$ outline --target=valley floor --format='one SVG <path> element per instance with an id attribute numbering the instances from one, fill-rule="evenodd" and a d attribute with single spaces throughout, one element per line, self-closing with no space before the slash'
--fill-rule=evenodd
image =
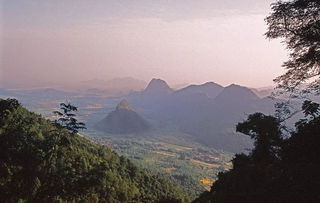
<path id="1" fill-rule="evenodd" d="M 188 138 L 188 135 L 183 135 L 178 132 L 172 132 L 168 133 L 164 132 L 151 132 L 140 135 L 117 136 L 95 131 L 88 131 L 85 136 L 89 139 L 99 144 L 107 146 L 113 149 L 119 154 L 128 158 L 139 166 L 167 176 L 181 185 L 190 193 L 195 196 L 206 190 L 210 190 L 210 188 L 215 179 L 218 172 L 226 170 L 231 167 L 230 161 L 232 157 L 231 153 L 223 151 L 219 151 L 202 145 Z"/>

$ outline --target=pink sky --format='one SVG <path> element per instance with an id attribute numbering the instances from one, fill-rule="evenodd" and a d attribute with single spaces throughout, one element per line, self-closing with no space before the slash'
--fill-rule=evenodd
<path id="1" fill-rule="evenodd" d="M 225 85 L 233 83 L 254 87 L 268 86 L 273 84 L 272 79 L 284 72 L 281 65 L 287 56 L 284 48 L 279 41 L 268 41 L 263 35 L 266 31 L 266 26 L 263 20 L 269 12 L 269 3 L 264 0 L 250 8 L 253 1 L 249 0 L 243 0 L 244 4 L 234 3 L 229 1 L 215 0 L 217 4 L 213 4 L 209 1 L 202 1 L 204 4 L 190 2 L 187 6 L 181 1 L 171 5 L 165 5 L 159 0 L 157 5 L 143 1 L 138 3 L 125 1 L 119 6 L 118 4 L 104 14 L 103 6 L 109 7 L 99 1 L 94 5 L 80 1 L 68 0 L 64 5 L 54 5 L 52 1 L 45 1 L 29 0 L 35 4 L 19 5 L 19 1 L 13 0 L 3 3 L 4 15 L 2 22 L 1 61 L 0 78 L 2 82 L 16 82 L 22 84 L 49 84 L 88 80 L 95 78 L 106 79 L 129 76 L 147 81 L 154 77 L 164 79 L 173 85 L 183 83 L 202 83 L 208 81 L 213 81 Z M 18 16 L 13 16 L 19 7 L 24 6 L 25 10 L 21 9 Z"/>

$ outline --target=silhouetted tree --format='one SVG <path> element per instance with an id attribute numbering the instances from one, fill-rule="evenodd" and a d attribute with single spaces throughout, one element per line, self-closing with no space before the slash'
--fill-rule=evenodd
<path id="1" fill-rule="evenodd" d="M 290 1 L 279 1 L 273 4 L 272 5 L 272 12 L 266 19 L 268 26 L 268 31 L 266 35 L 269 39 L 282 38 L 287 47 L 287 49 L 291 51 L 289 60 L 282 65 L 288 70 L 284 75 L 282 75 L 275 79 L 281 89 L 282 88 L 288 91 L 294 91 L 296 87 L 302 83 L 311 81 L 311 83 L 306 90 L 314 90 L 320 94 L 320 0 L 292 0 Z"/>
<path id="2" fill-rule="evenodd" d="M 295 124 L 296 128 L 289 137 L 283 138 L 278 119 L 274 117 L 256 113 L 249 116 L 247 120 L 237 125 L 237 130 L 252 137 L 255 141 L 255 147 L 248 155 L 244 154 L 237 154 L 232 161 L 233 165 L 233 169 L 218 174 L 218 178 L 212 187 L 210 192 L 203 193 L 195 202 L 204 202 L 208 203 L 215 202 L 226 202 L 230 203 L 235 202 L 303 202 L 320 202 L 320 158 L 320 105 L 314 102 L 307 101 L 302 105 L 302 109 L 306 116 Z"/>
<path id="3" fill-rule="evenodd" d="M 307 116 L 313 116 L 311 117 L 316 118 L 317 115 L 319 115 L 319 109 L 320 105 L 317 103 L 310 101 L 306 100 L 306 102 L 305 100 L 302 106 L 302 109 L 306 117 Z"/>
<path id="4" fill-rule="evenodd" d="M 237 131 L 248 135 L 255 141 L 254 144 L 255 147 L 252 152 L 252 155 L 255 160 L 261 160 L 265 161 L 267 160 L 271 160 L 275 158 L 281 142 L 281 137 L 280 124 L 277 118 L 271 116 L 267 116 L 261 113 L 256 113 L 251 115 L 250 114 L 246 121 L 237 124 L 236 129 Z"/>
<path id="5" fill-rule="evenodd" d="M 52 122 L 56 125 L 59 125 L 68 130 L 69 132 L 74 133 L 78 133 L 78 130 L 81 129 L 86 129 L 85 124 L 82 122 L 78 122 L 76 118 L 75 117 L 76 115 L 72 112 L 76 112 L 78 110 L 76 106 L 75 106 L 70 103 L 64 104 L 66 103 L 62 103 L 60 104 L 60 108 L 62 111 L 63 112 L 57 111 L 52 112 L 57 116 L 58 116 L 58 119 L 57 119 Z"/>
<path id="6" fill-rule="evenodd" d="M 255 142 L 253 150 L 248 154 L 238 154 L 232 161 L 233 167 L 230 171 L 219 173 L 217 181 L 213 185 L 210 192 L 203 193 L 195 202 L 205 203 L 222 202 L 267 202 L 320 202 L 320 109 L 320 105 L 311 101 L 305 101 L 301 107 L 306 117 L 295 123 L 296 129 L 290 132 L 288 137 L 283 135 L 281 122 L 291 117 L 292 113 L 285 103 L 280 104 L 275 117 L 257 113 L 250 115 L 247 120 L 237 125 L 237 131 L 249 135 Z M 292 0 L 290 1 L 282 1 L 272 4 L 272 13 L 266 20 L 269 26 L 267 34 L 267 38 L 282 38 L 291 52 L 289 61 L 283 63 L 287 70 L 285 74 L 275 79 L 279 87 L 290 92 L 294 92 L 298 86 L 305 82 L 313 81 L 304 91 L 309 92 L 313 90 L 320 94 L 320 0 Z"/>

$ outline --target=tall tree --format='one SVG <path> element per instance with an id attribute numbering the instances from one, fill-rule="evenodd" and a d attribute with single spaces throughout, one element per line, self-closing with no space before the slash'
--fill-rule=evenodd
<path id="1" fill-rule="evenodd" d="M 203 203 L 224 202 L 320 202 L 320 177 L 319 173 L 320 167 L 319 151 L 320 139 L 320 105 L 311 101 L 305 101 L 301 108 L 306 117 L 295 123 L 296 129 L 288 136 L 284 136 L 280 123 L 282 115 L 286 116 L 291 113 L 288 108 L 282 113 L 280 108 L 277 114 L 278 118 L 257 113 L 250 115 L 247 121 L 237 124 L 237 131 L 248 135 L 255 140 L 255 147 L 249 155 L 242 154 L 238 155 L 232 160 L 233 168 L 229 171 L 220 173 L 217 180 L 213 185 L 210 192 L 203 193 L 195 202 Z M 286 73 L 275 79 L 279 87 L 288 92 L 296 92 L 298 86 L 309 82 L 304 92 L 315 92 L 320 94 L 320 0 L 291 0 L 289 1 L 282 1 L 272 4 L 272 13 L 266 19 L 268 26 L 267 37 L 271 39 L 278 38 L 283 38 L 288 50 L 290 50 L 290 59 L 282 65 L 287 69 Z"/>
<path id="2" fill-rule="evenodd" d="M 279 1 L 273 4 L 272 5 L 272 12 L 266 19 L 268 26 L 268 30 L 266 34 L 267 38 L 272 39 L 279 38 L 283 39 L 283 42 L 287 47 L 290 52 L 289 60 L 282 65 L 287 69 L 286 73 L 276 78 L 274 81 L 278 83 L 278 87 L 291 92 L 297 90 L 297 87 L 307 82 L 308 86 L 303 92 L 315 92 L 320 94 L 320 0 L 292 0 L 290 1 Z"/>
<path id="3" fill-rule="evenodd" d="M 85 124 L 82 122 L 78 122 L 76 118 L 74 117 L 76 116 L 74 112 L 75 112 L 78 110 L 76 106 L 75 106 L 70 103 L 64 104 L 66 103 L 61 103 L 60 105 L 60 109 L 63 111 L 56 111 L 52 112 L 57 116 L 58 116 L 58 119 L 54 120 L 54 122 L 53 123 L 58 126 L 60 126 L 67 129 L 69 132 L 74 133 L 78 133 L 78 130 L 81 129 L 86 129 Z"/>

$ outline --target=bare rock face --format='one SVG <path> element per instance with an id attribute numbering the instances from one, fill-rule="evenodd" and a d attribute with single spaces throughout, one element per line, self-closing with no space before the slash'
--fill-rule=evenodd
<path id="1" fill-rule="evenodd" d="M 146 131 L 150 129 L 150 124 L 141 116 L 140 116 L 128 102 L 128 101 L 124 99 L 117 105 L 116 109 L 107 115 L 103 120 L 99 122 L 96 126 L 99 130 L 107 132 L 113 134 L 128 134 L 141 133 Z"/>

